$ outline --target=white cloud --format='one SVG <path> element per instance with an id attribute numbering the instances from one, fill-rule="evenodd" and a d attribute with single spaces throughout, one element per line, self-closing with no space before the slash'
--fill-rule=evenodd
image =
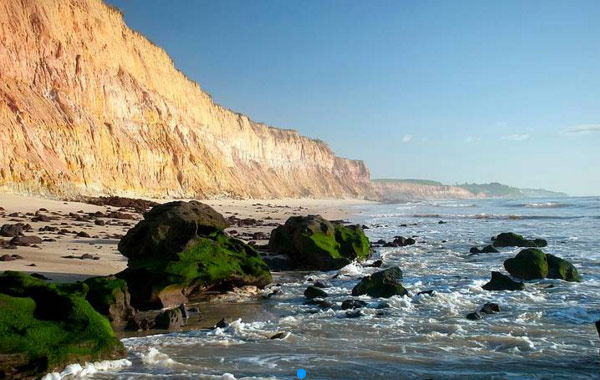
<path id="1" fill-rule="evenodd" d="M 583 125 L 579 125 L 567 128 L 561 131 L 562 134 L 571 135 L 584 135 L 596 132 L 600 132 L 600 124 L 581 124 Z"/>
<path id="2" fill-rule="evenodd" d="M 404 136 L 403 136 L 401 141 L 403 142 L 401 143 L 406 143 L 410 142 L 413 138 L 413 136 L 411 135 L 406 135 Z"/>
<path id="3" fill-rule="evenodd" d="M 523 141 L 528 139 L 530 135 L 526 134 L 513 134 L 511 135 L 503 136 L 502 139 L 504 140 L 519 141 Z"/>

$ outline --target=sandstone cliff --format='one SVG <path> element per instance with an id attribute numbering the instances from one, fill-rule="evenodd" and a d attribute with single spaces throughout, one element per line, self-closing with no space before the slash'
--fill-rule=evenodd
<path id="1" fill-rule="evenodd" d="M 480 197 L 465 189 L 459 187 L 451 186 L 435 183 L 417 183 L 409 181 L 397 180 L 379 180 L 372 183 L 374 193 L 379 200 L 390 202 L 410 200 L 421 199 L 471 199 Z"/>
<path id="2" fill-rule="evenodd" d="M 4 0 L 0 5 L 0 186 L 18 191 L 64 196 L 110 194 L 159 197 L 202 197 L 221 196 L 244 197 L 364 197 L 370 193 L 369 172 L 364 162 L 337 158 L 324 143 L 301 136 L 294 131 L 277 129 L 258 123 L 214 103 L 208 94 L 177 70 L 166 52 L 126 26 L 120 13 L 98 0 Z"/>

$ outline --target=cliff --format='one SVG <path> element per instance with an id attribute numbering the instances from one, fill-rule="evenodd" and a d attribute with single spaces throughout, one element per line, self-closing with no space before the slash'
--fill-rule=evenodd
<path id="1" fill-rule="evenodd" d="M 440 183 L 432 181 L 416 180 L 394 180 L 387 179 L 383 180 L 374 180 L 372 184 L 377 198 L 383 201 L 390 202 L 411 200 L 420 199 L 469 199 L 478 198 L 478 196 L 467 190 L 459 187 L 444 185 Z"/>
<path id="2" fill-rule="evenodd" d="M 0 3 L 0 149 L 0 187 L 23 192 L 68 196 L 108 194 L 157 197 L 207 197 L 222 196 L 259 198 L 274 197 L 365 197 L 370 193 L 369 172 L 364 163 L 336 157 L 325 143 L 301 136 L 295 131 L 272 128 L 215 104 L 208 94 L 178 71 L 167 54 L 144 37 L 126 26 L 119 11 L 107 6 L 100 0 L 9 0 Z"/>

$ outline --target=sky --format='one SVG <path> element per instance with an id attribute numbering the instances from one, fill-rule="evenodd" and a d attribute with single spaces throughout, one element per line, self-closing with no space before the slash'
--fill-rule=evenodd
<path id="1" fill-rule="evenodd" d="M 211 94 L 216 102 L 266 124 L 298 130 L 301 134 L 326 141 L 338 156 L 365 160 L 373 178 L 413 178 L 438 180 L 447 184 L 496 181 L 514 186 L 564 191 L 572 195 L 600 195 L 600 2 L 596 0 L 492 1 L 372 0 L 239 0 L 108 0 L 123 10 L 126 23 L 166 50 L 180 70 Z"/>

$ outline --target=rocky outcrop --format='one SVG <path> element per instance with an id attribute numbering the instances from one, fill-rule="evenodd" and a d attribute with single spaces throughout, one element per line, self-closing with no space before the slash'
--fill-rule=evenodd
<path id="1" fill-rule="evenodd" d="M 510 291 L 521 290 L 525 289 L 525 283 L 513 281 L 510 277 L 499 272 L 493 271 L 491 274 L 491 280 L 487 283 L 482 286 L 483 290 L 494 291 L 501 291 L 506 290 Z"/>
<path id="2" fill-rule="evenodd" d="M 387 298 L 398 295 L 401 296 L 408 295 L 408 291 L 406 290 L 401 282 L 403 275 L 401 269 L 397 267 L 393 267 L 373 274 L 365 277 L 353 288 L 352 293 L 353 296 L 368 295 L 372 297 L 380 297 Z"/>
<path id="3" fill-rule="evenodd" d="M 176 69 L 170 57 L 146 38 L 126 26 L 120 13 L 100 0 L 23 0 L 0 2 L 0 125 L 0 185 L 14 190 L 65 196 L 113 194 L 158 197 L 202 197 L 221 196 L 244 197 L 364 197 L 370 193 L 369 172 L 364 163 L 336 157 L 326 143 L 301 136 L 296 131 L 273 128 L 216 104 L 206 92 Z"/>
<path id="4" fill-rule="evenodd" d="M 548 278 L 559 279 L 571 282 L 581 282 L 581 277 L 573 264 L 568 261 L 556 256 L 550 254 L 546 254 L 541 250 L 533 248 L 528 248 L 520 252 L 513 258 L 507 259 L 504 263 L 505 269 L 513 276 L 522 279 L 527 280 Z"/>
<path id="5" fill-rule="evenodd" d="M 223 231 L 228 225 L 223 216 L 210 207 L 197 201 L 186 202 L 178 201 L 163 204 L 155 207 L 145 215 L 143 219 L 122 238 L 119 244 L 119 251 L 129 259 L 127 268 L 116 276 L 126 281 L 131 297 L 131 305 L 137 309 L 146 310 L 176 307 L 186 302 L 189 295 L 209 290 L 229 290 L 236 286 L 251 285 L 262 287 L 271 282 L 271 275 L 267 266 L 255 249 L 241 241 L 227 236 Z"/>
<path id="6" fill-rule="evenodd" d="M 88 288 L 84 283 L 70 284 L 48 284 L 41 280 L 20 272 L 5 272 L 0 277 L 0 377 L 8 379 L 35 379 L 46 373 L 61 369 L 68 364 L 125 358 L 125 348 L 115 335 L 107 319 L 98 313 L 85 299 Z"/>
<path id="7" fill-rule="evenodd" d="M 360 225 L 344 225 L 338 222 L 331 222 L 317 215 L 290 217 L 283 226 L 278 227 L 272 231 L 268 245 L 269 251 L 288 255 L 294 267 L 299 268 L 323 270 L 329 270 L 338 269 L 350 263 L 354 260 L 365 260 L 370 254 L 370 243 Z"/>
<path id="8" fill-rule="evenodd" d="M 503 233 L 491 238 L 494 247 L 546 247 L 548 243 L 545 239 L 538 238 L 529 240 L 520 235 L 513 233 Z"/>

